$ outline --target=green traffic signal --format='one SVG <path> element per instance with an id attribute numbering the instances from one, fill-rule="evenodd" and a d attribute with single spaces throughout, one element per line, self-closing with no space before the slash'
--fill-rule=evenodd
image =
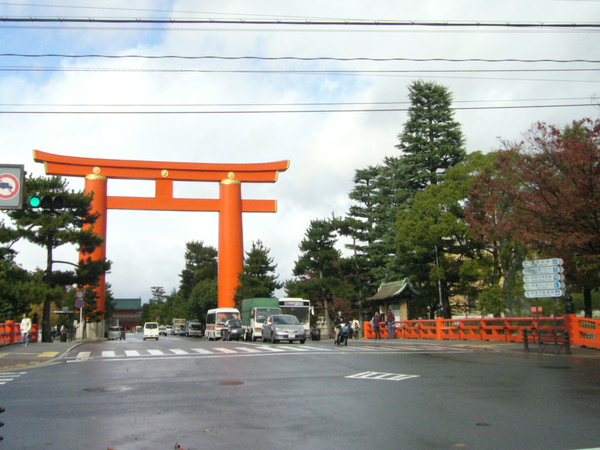
<path id="1" fill-rule="evenodd" d="M 35 195 L 28 198 L 28 203 L 31 208 L 37 208 L 55 210 L 63 209 L 67 207 L 64 197 L 58 196 L 54 197 L 50 196 L 45 196 Z"/>
<path id="2" fill-rule="evenodd" d="M 29 205 L 33 208 L 37 208 L 40 206 L 41 202 L 41 198 L 38 196 L 31 196 L 28 201 Z"/>

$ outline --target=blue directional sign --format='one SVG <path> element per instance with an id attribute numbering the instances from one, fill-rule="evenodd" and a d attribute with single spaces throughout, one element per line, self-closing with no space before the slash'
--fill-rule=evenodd
<path id="1" fill-rule="evenodd" d="M 540 298 L 557 297 L 561 297 L 565 295 L 565 291 L 561 289 L 557 289 L 553 290 L 527 290 L 525 293 L 526 298 Z"/>
<path id="2" fill-rule="evenodd" d="M 536 267 L 524 269 L 523 272 L 524 275 L 530 275 L 551 274 L 560 274 L 564 272 L 564 268 L 561 266 L 546 266 L 544 267 Z"/>
<path id="3" fill-rule="evenodd" d="M 565 277 L 562 274 L 564 271 L 562 258 L 550 258 L 548 259 L 532 260 L 523 262 L 523 268 L 525 295 L 528 298 L 537 298 L 560 297 L 564 296 L 566 292 L 566 286 L 563 282 Z"/>
<path id="4" fill-rule="evenodd" d="M 537 267 L 556 266 L 560 266 L 563 264 L 563 260 L 560 258 L 549 258 L 551 259 L 546 259 L 534 260 L 524 261 L 522 264 L 525 269 Z"/>
<path id="5" fill-rule="evenodd" d="M 560 282 L 536 282 L 532 283 L 525 283 L 525 289 L 528 290 L 535 290 L 556 289 L 565 289 L 566 285 L 564 283 Z"/>
<path id="6" fill-rule="evenodd" d="M 563 274 L 540 274 L 538 275 L 528 275 L 524 276 L 524 283 L 547 282 L 562 282 L 565 278 Z"/>

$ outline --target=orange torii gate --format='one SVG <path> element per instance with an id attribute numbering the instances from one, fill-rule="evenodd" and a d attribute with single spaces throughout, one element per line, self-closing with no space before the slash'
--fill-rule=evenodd
<path id="1" fill-rule="evenodd" d="M 186 163 L 104 159 L 64 156 L 34 150 L 34 161 L 44 163 L 46 174 L 51 175 L 85 177 L 85 193 L 94 192 L 92 212 L 99 213 L 99 218 L 93 226 L 94 232 L 105 238 L 104 243 L 90 255 L 80 254 L 80 257 L 89 256 L 96 260 L 106 258 L 107 209 L 188 211 L 210 211 L 219 213 L 218 284 L 218 307 L 234 307 L 235 289 L 239 283 L 238 276 L 243 270 L 243 237 L 242 212 L 277 212 L 277 200 L 254 200 L 242 199 L 241 190 L 242 182 L 258 183 L 277 182 L 278 173 L 289 169 L 289 160 L 267 163 L 245 164 Z M 155 197 L 137 197 L 107 196 L 107 182 L 111 179 L 149 179 L 155 181 Z M 220 195 L 218 199 L 173 198 L 173 181 L 199 181 L 220 183 Z M 105 277 L 102 276 L 98 290 L 98 310 L 105 310 Z"/>

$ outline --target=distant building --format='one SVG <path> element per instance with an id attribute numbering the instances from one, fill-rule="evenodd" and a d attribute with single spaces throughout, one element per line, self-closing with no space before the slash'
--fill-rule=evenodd
<path id="1" fill-rule="evenodd" d="M 419 295 L 407 278 L 403 280 L 381 284 L 377 293 L 373 296 L 367 299 L 367 305 L 371 305 L 373 312 L 378 311 L 382 314 L 386 314 L 388 307 L 393 312 L 397 321 L 403 321 L 411 319 L 410 310 L 410 301 Z"/>
<path id="2" fill-rule="evenodd" d="M 114 299 L 115 305 L 113 316 L 113 320 L 118 320 L 120 326 L 123 326 L 126 332 L 135 332 L 136 326 L 141 326 L 142 301 L 141 298 L 129 298 L 125 299 Z"/>

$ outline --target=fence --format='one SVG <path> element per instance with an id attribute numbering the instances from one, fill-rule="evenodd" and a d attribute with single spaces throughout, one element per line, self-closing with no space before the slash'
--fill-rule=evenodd
<path id="1" fill-rule="evenodd" d="M 0 323 L 0 347 L 9 345 L 13 345 L 22 342 L 22 336 L 20 330 L 20 324 L 15 322 L 16 321 L 8 320 L 4 323 Z M 38 324 L 32 324 L 31 335 L 29 339 L 30 342 L 38 342 Z"/>
<path id="2" fill-rule="evenodd" d="M 554 330 L 568 331 L 571 346 L 600 348 L 600 320 L 582 318 L 575 315 L 566 315 L 562 317 L 532 317 L 510 318 L 451 319 L 413 320 L 394 322 L 395 337 L 406 339 L 471 340 L 513 342 L 523 342 L 523 330 L 537 330 L 550 332 Z M 369 322 L 364 322 L 363 327 L 365 339 L 375 339 L 375 334 Z M 382 338 L 388 338 L 388 331 L 383 321 L 380 328 Z"/>

